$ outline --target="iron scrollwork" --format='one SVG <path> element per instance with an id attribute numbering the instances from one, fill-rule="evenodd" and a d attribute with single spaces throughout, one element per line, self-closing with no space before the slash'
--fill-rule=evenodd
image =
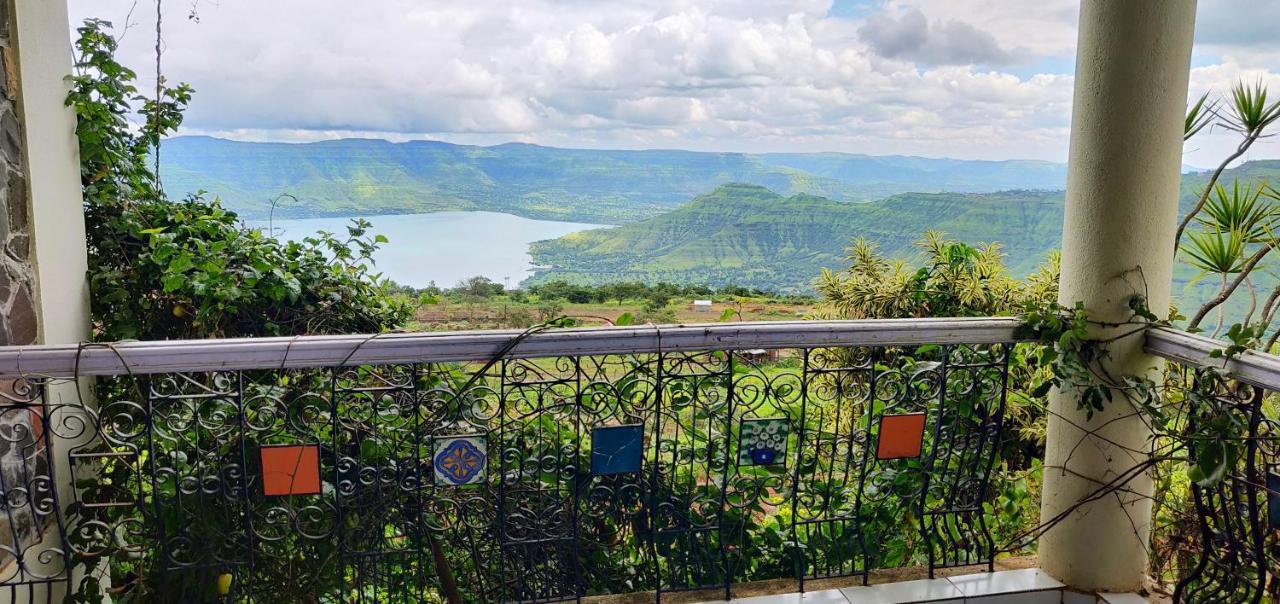
<path id="1" fill-rule="evenodd" d="M 352 602 L 433 601 L 452 591 L 474 601 L 561 601 L 612 591 L 719 591 L 728 596 L 734 583 L 766 579 L 866 578 L 871 569 L 914 562 L 939 567 L 990 562 L 995 552 L 982 512 L 1002 424 L 1008 353 L 1004 346 L 943 346 L 927 352 L 887 348 L 807 349 L 765 357 L 721 351 L 513 359 L 487 364 L 434 364 L 192 373 L 110 378 L 100 382 L 104 403 L 69 414 L 41 411 L 42 423 L 12 419 L 44 407 L 38 387 L 6 395 L 0 439 L 25 455 L 23 480 L 2 483 L 11 527 L 75 517 L 55 547 L 37 551 L 15 533 L 0 551 L 19 562 L 2 584 L 10 586 L 69 580 L 68 563 L 112 560 L 138 577 L 136 588 L 170 600 L 288 601 L 317 590 Z M 875 455 L 883 417 L 906 413 L 924 414 L 919 454 L 893 460 Z M 592 433 L 610 427 L 641 435 L 641 460 L 593 472 Z M 310 454 L 307 471 L 318 488 L 265 488 L 262 449 Z M 77 478 L 73 515 L 59 514 L 49 454 L 64 454 Z M 893 531 L 916 531 L 918 546 L 893 558 L 878 547 Z M 885 514 L 914 509 L 920 523 L 912 528 Z M 32 557 L 54 561 L 37 573 Z M 445 481 L 440 462 L 458 473 Z"/>

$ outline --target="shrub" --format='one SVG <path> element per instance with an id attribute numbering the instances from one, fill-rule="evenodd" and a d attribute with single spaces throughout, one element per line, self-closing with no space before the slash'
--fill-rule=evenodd
<path id="1" fill-rule="evenodd" d="M 368 234 L 369 223 L 355 220 L 342 237 L 323 232 L 302 242 L 282 242 L 243 225 L 235 214 L 201 193 L 176 202 L 166 197 L 156 171 L 162 137 L 177 130 L 193 91 L 187 84 L 163 88 L 158 99 L 143 98 L 134 85 L 135 73 L 115 60 L 116 43 L 104 21 L 88 20 L 79 28 L 77 73 L 66 103 L 77 112 L 87 236 L 91 306 L 96 340 L 191 338 L 365 332 L 376 332 L 397 326 L 408 319 L 408 306 L 390 299 L 371 271 L 371 255 L 386 238 Z M 137 129 L 128 121 L 135 108 L 143 123 Z"/>

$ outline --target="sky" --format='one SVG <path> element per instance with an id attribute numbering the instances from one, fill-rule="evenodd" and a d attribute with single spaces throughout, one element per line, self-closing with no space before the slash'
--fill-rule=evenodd
<path id="1" fill-rule="evenodd" d="M 182 132 L 248 140 L 305 141 L 347 137 L 373 137 L 402 140 L 427 138 L 472 144 L 519 142 L 582 148 L 674 148 L 721 151 L 832 151 L 978 159 L 1066 160 L 1079 0 L 455 0 L 164 0 L 162 71 L 169 82 L 186 81 L 197 90 Z M 1223 94 L 1236 80 L 1264 80 L 1280 99 L 1280 0 L 1200 0 L 1190 86 L 1192 99 L 1204 92 Z M 121 39 L 122 59 L 139 71 L 144 89 L 154 84 L 155 0 L 68 0 L 72 27 L 90 16 L 112 21 Z M 1232 133 L 1215 128 L 1188 143 L 1184 163 L 1204 167 L 1216 165 L 1238 142 Z M 1261 140 L 1245 159 L 1280 158 L 1280 140 Z"/>

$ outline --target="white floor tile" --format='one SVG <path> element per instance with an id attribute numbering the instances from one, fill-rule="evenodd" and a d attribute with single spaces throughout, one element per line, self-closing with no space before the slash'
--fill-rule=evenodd
<path id="1" fill-rule="evenodd" d="M 839 590 L 822 590 L 808 592 L 801 594 L 796 593 L 781 595 L 760 596 L 733 600 L 732 604 L 848 604 L 848 601 Z"/>
<path id="2" fill-rule="evenodd" d="M 965 604 L 1061 604 L 1062 592 L 1058 590 L 1047 590 L 1043 591 L 1037 591 L 973 597 L 966 597 Z"/>
<path id="3" fill-rule="evenodd" d="M 1098 600 L 1095 595 L 1069 591 L 1064 591 L 1062 600 L 1063 604 L 1097 604 Z"/>
<path id="4" fill-rule="evenodd" d="M 1141 596 L 1131 593 L 1102 593 L 1098 595 L 1099 601 L 1108 604 L 1148 604 L 1148 600 Z"/>
<path id="5" fill-rule="evenodd" d="M 846 588 L 841 590 L 851 604 L 907 604 L 923 602 L 963 601 L 963 594 L 946 579 L 933 579 L 901 582 L 861 587 Z"/>
<path id="6" fill-rule="evenodd" d="M 1037 569 L 1020 569 L 949 577 L 950 582 L 967 597 L 972 598 L 978 596 L 1061 589 L 1064 585 L 1046 573 Z"/>

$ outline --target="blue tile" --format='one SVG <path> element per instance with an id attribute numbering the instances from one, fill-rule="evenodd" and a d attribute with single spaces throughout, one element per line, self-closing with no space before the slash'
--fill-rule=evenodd
<path id="1" fill-rule="evenodd" d="M 785 465 L 789 433 L 789 423 L 786 418 L 775 417 L 773 418 L 754 418 L 742 420 L 739 441 L 739 466 L 760 466 Z"/>
<path id="2" fill-rule="evenodd" d="M 436 484 L 444 486 L 461 486 L 485 482 L 487 466 L 487 442 L 485 436 L 475 435 L 442 437 L 436 439 L 433 456 L 433 466 Z"/>
<path id="3" fill-rule="evenodd" d="M 643 446 L 643 426 L 639 424 L 630 425 L 599 427 L 592 430 L 591 466 L 593 475 L 599 476 L 639 472 L 642 466 Z"/>

